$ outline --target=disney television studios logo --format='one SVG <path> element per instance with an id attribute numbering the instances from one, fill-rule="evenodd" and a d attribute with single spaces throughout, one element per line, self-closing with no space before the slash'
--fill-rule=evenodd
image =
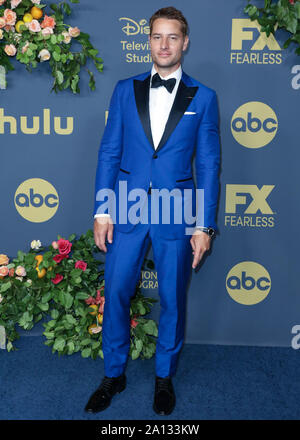
<path id="1" fill-rule="evenodd" d="M 152 59 L 150 51 L 150 45 L 148 40 L 148 36 L 150 33 L 150 28 L 147 23 L 147 19 L 141 19 L 138 21 L 133 20 L 132 18 L 126 17 L 120 17 L 119 20 L 121 22 L 122 26 L 121 30 L 128 38 L 120 40 L 121 46 L 121 50 L 125 57 L 125 61 L 128 63 L 152 63 Z"/>

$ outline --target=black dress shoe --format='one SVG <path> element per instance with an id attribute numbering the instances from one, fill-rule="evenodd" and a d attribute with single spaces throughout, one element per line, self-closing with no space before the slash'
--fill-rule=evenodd
<path id="1" fill-rule="evenodd" d="M 174 389 L 172 383 L 170 376 L 163 378 L 156 376 L 155 385 L 155 394 L 154 399 L 153 408 L 156 413 L 160 415 L 169 415 L 173 410 L 175 406 L 176 400 Z"/>
<path id="2" fill-rule="evenodd" d="M 112 397 L 117 393 L 122 392 L 126 387 L 126 377 L 124 373 L 117 377 L 112 377 L 104 376 L 100 385 L 97 389 L 91 396 L 85 408 L 85 411 L 92 413 L 100 412 L 107 408 L 110 405 Z"/>

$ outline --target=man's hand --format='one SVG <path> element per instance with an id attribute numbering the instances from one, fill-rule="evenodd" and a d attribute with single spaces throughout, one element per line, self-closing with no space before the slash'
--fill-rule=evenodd
<path id="1" fill-rule="evenodd" d="M 203 256 L 206 251 L 210 249 L 210 246 L 211 238 L 209 235 L 202 231 L 198 230 L 196 230 L 193 235 L 190 241 L 191 245 L 193 249 L 193 254 L 194 256 L 192 264 L 192 268 L 195 269 L 199 263 Z"/>
<path id="2" fill-rule="evenodd" d="M 106 216 L 104 217 L 96 217 L 94 221 L 94 240 L 99 249 L 105 252 L 107 252 L 107 248 L 105 242 L 107 236 L 108 243 L 112 243 L 113 237 L 113 228 L 114 226 L 111 217 Z"/>

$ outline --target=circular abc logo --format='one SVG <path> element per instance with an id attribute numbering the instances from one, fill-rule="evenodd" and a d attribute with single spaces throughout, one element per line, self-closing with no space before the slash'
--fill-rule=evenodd
<path id="1" fill-rule="evenodd" d="M 271 279 L 267 270 L 261 265 L 255 262 L 250 261 L 246 261 L 237 264 L 227 273 L 226 284 L 227 291 L 233 300 L 244 305 L 254 305 L 264 300 L 268 294 L 271 288 Z"/>
<path id="2" fill-rule="evenodd" d="M 47 221 L 54 216 L 58 208 L 59 202 L 59 198 L 56 189 L 46 180 L 37 178 L 33 178 L 22 182 L 17 189 L 15 195 L 14 200 L 17 211 L 22 217 L 29 221 L 38 223 Z"/>
<path id="3" fill-rule="evenodd" d="M 231 128 L 232 134 L 238 143 L 248 148 L 260 148 L 265 146 L 272 141 L 276 134 L 278 127 L 278 122 L 277 117 L 273 109 L 264 103 L 255 101 L 252 101 L 244 104 L 237 109 L 233 115 L 231 122 Z"/>

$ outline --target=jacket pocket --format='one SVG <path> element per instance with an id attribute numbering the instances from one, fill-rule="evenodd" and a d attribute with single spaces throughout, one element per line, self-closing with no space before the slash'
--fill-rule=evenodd
<path id="1" fill-rule="evenodd" d="M 130 172 L 125 170 L 121 168 L 120 167 L 120 171 L 121 171 L 125 173 L 130 174 Z"/>
<path id="2" fill-rule="evenodd" d="M 192 177 L 188 177 L 190 178 L 176 180 L 176 182 L 182 182 L 186 181 L 191 180 L 194 178 Z"/>

